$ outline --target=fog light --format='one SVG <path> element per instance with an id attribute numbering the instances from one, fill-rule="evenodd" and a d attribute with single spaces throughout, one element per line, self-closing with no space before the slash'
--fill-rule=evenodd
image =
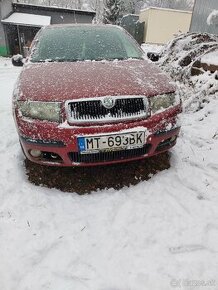
<path id="1" fill-rule="evenodd" d="M 51 158 L 56 159 L 58 159 L 59 156 L 57 154 L 53 153 L 51 153 Z"/>
<path id="2" fill-rule="evenodd" d="M 171 142 L 174 142 L 177 138 L 177 136 L 173 136 L 172 138 L 171 136 Z"/>
<path id="3" fill-rule="evenodd" d="M 30 155 L 35 158 L 37 158 L 41 156 L 42 152 L 39 150 L 32 149 L 31 151 L 30 149 Z"/>

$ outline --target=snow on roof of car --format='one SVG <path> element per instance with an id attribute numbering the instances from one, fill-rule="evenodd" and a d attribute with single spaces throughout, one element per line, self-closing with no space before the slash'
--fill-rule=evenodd
<path id="1" fill-rule="evenodd" d="M 49 16 L 38 15 L 25 13 L 18 13 L 16 12 L 12 14 L 7 18 L 1 21 L 4 23 L 7 23 L 19 25 L 30 26 L 40 27 L 44 26 L 49 25 L 51 21 L 51 17 Z"/>

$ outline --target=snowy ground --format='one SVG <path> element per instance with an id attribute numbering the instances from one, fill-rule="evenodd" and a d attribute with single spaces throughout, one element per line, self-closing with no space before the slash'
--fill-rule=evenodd
<path id="1" fill-rule="evenodd" d="M 182 117 L 182 131 L 176 147 L 171 152 L 171 169 L 161 172 L 146 182 L 119 191 L 109 190 L 82 196 L 34 186 L 27 181 L 23 166 L 23 157 L 20 150 L 11 112 L 11 99 L 12 89 L 20 69 L 11 67 L 9 60 L 0 59 L 0 158 L 1 162 L 0 179 L 0 290 L 7 290 L 113 290 L 129 290 L 218 289 L 218 118 L 218 97 L 211 97 L 210 103 L 206 103 L 203 109 L 195 113 L 184 113 Z M 202 286 L 194 286 L 196 281 Z"/>
<path id="2" fill-rule="evenodd" d="M 164 46 L 162 45 L 151 44 L 143 43 L 141 46 L 145 54 L 145 58 L 147 58 L 147 54 L 148 52 L 161 53 L 161 50 L 162 52 Z"/>

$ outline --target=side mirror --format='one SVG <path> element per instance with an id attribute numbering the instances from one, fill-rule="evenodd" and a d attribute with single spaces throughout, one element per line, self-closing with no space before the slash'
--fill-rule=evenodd
<path id="1" fill-rule="evenodd" d="M 160 54 L 158 53 L 153 52 L 149 52 L 148 51 L 147 56 L 151 61 L 155 62 L 159 60 L 160 56 Z"/>
<path id="2" fill-rule="evenodd" d="M 15 66 L 23 66 L 24 65 L 24 61 L 23 63 L 24 59 L 23 56 L 19 54 L 15 55 L 12 57 L 12 64 Z"/>

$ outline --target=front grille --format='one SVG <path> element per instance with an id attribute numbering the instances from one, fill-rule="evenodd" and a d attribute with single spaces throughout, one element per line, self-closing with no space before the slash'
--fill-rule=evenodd
<path id="1" fill-rule="evenodd" d="M 100 122 L 113 121 L 117 121 L 125 119 L 135 119 L 145 117 L 147 116 L 148 106 L 147 98 L 143 96 L 127 96 L 123 97 L 112 97 L 115 102 L 114 106 L 110 109 L 107 109 L 103 104 L 104 97 L 89 100 L 85 100 L 69 101 L 67 105 L 68 116 L 69 122 Z"/>
<path id="2" fill-rule="evenodd" d="M 79 163 L 94 163 L 112 161 L 116 161 L 134 158 L 143 156 L 143 155 L 147 154 L 151 146 L 152 145 L 148 144 L 144 146 L 145 147 L 126 150 L 115 151 L 107 152 L 102 152 L 90 154 L 81 154 L 78 152 L 71 152 L 69 155 L 72 162 Z"/>

